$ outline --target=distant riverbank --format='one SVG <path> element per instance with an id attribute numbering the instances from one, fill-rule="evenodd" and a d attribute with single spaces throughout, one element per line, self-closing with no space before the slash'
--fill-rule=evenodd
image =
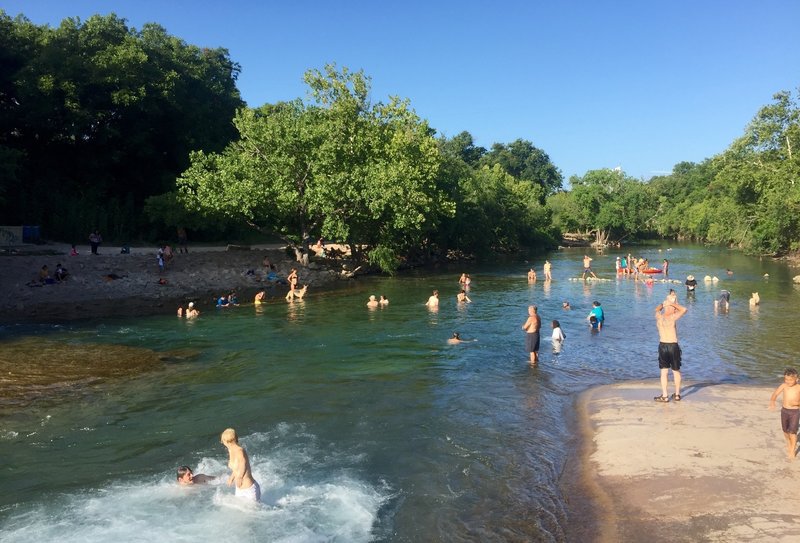
<path id="1" fill-rule="evenodd" d="M 176 253 L 164 272 L 159 271 L 155 248 L 131 248 L 131 254 L 121 254 L 119 247 L 101 247 L 98 255 L 92 255 L 88 248 L 80 247 L 78 256 L 69 256 L 69 247 L 65 245 L 28 246 L 4 253 L 0 260 L 0 323 L 38 322 L 61 322 L 85 318 L 173 313 L 178 306 L 193 301 L 201 310 L 212 306 L 212 300 L 235 289 L 241 303 L 251 302 L 255 293 L 262 289 L 267 290 L 267 299 L 285 295 L 287 287 L 282 281 L 268 281 L 263 263 L 266 256 L 274 266 L 277 277 L 285 279 L 292 267 L 298 268 L 300 285 L 309 284 L 311 290 L 336 283 L 341 277 L 342 261 L 312 262 L 309 267 L 302 267 L 278 245 L 249 249 L 218 247 L 192 247 L 189 253 Z M 38 282 L 40 269 L 46 264 L 52 277 L 59 263 L 70 273 L 66 281 L 48 284 Z"/>

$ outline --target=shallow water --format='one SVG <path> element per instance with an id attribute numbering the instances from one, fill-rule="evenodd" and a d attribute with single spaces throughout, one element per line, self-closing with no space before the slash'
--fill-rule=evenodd
<path id="1" fill-rule="evenodd" d="M 24 367 L 36 364 L 37 342 L 61 345 L 65 356 L 128 347 L 167 355 L 126 375 L 93 371 L 104 378 L 61 381 L 57 394 L 25 400 L 27 406 L 0 405 L 0 541 L 211 541 L 228 537 L 251 541 L 386 541 L 563 540 L 567 513 L 558 482 L 573 445 L 566 424 L 575 393 L 598 383 L 657 377 L 654 307 L 673 285 L 689 311 L 679 324 L 686 381 L 778 383 L 784 366 L 798 363 L 795 313 L 800 297 L 786 266 L 721 250 L 684 246 L 660 253 L 655 247 L 640 251 L 654 263 L 669 257 L 672 275 L 682 280 L 691 272 L 701 281 L 696 294 L 687 300 L 683 286 L 657 282 L 651 287 L 612 274 L 615 252 L 595 258 L 595 268 L 608 282 L 569 281 L 581 272 L 580 251 L 570 250 L 552 254 L 554 281 L 526 283 L 527 264 L 500 264 L 390 278 L 362 279 L 348 289 L 326 293 L 310 292 L 305 302 L 272 302 L 258 312 L 253 306 L 206 312 L 195 322 L 164 317 L 0 329 L 2 353 Z M 174 467 L 186 463 L 207 474 L 225 475 L 227 458 L 218 436 L 228 425 L 238 429 L 263 490 L 262 505 L 252 508 L 241 505 L 224 485 L 180 489 L 174 483 Z M 546 332 L 551 319 L 559 319 L 567 336 L 562 352 L 554 354 L 548 339 L 543 340 L 540 368 L 528 367 L 521 327 L 528 303 L 538 303 Z M 601 300 L 608 319 L 602 333 L 591 333 L 584 320 L 594 299 Z M 455 306 L 460 271 L 472 273 L 471 305 Z M 733 292 L 730 312 L 714 313 L 713 300 L 722 287 Z M 364 305 L 369 294 L 384 294 L 392 301 L 386 309 L 368 310 Z M 441 308 L 435 313 L 422 306 L 433 288 L 441 290 Z M 445 344 L 454 329 L 477 341 L 455 346 Z M 762 305 L 751 311 L 746 299 L 758 290 Z M 702 283 L 705 274 L 719 276 L 718 284 Z M 563 299 L 571 300 L 573 311 L 561 310 Z"/>

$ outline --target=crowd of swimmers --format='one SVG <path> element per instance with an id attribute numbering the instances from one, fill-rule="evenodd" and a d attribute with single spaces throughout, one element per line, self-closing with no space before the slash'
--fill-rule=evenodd
<path id="1" fill-rule="evenodd" d="M 686 314 L 687 308 L 678 303 L 678 296 L 674 289 L 670 289 L 663 302 L 655 308 L 655 319 L 659 338 L 658 361 L 662 391 L 655 401 L 664 403 L 681 400 L 681 352 L 677 337 L 677 321 Z M 235 487 L 235 496 L 250 501 L 259 502 L 261 494 L 260 486 L 253 477 L 247 452 L 238 442 L 238 437 L 234 429 L 228 428 L 221 434 L 221 443 L 227 448 L 231 473 L 227 480 L 227 485 Z M 781 422 L 789 457 L 793 459 L 796 453 L 797 434 L 800 423 L 800 389 L 797 372 L 791 368 L 786 370 L 783 384 L 777 388 L 770 399 L 769 407 L 773 410 L 777 397 L 783 396 Z M 530 354 L 530 365 L 537 365 L 539 358 L 541 319 L 536 305 L 529 305 L 528 317 L 521 327 L 526 333 L 526 349 Z M 204 484 L 217 478 L 203 474 L 194 474 L 189 466 L 180 466 L 177 472 L 178 483 L 183 485 Z M 605 320 L 605 313 L 600 301 L 594 301 L 586 319 L 593 331 L 601 331 Z M 566 337 L 558 320 L 551 320 L 551 338 L 554 352 L 559 353 Z M 458 304 L 471 303 L 467 293 L 471 280 L 468 274 L 462 274 L 459 280 L 461 288 L 455 299 Z M 370 295 L 366 305 L 370 308 L 387 306 L 390 301 L 382 294 L 378 300 L 375 295 Z M 714 307 L 727 309 L 730 302 L 730 291 L 723 289 Z M 439 290 L 434 290 L 424 305 L 435 311 L 439 306 Z M 685 282 L 687 294 L 691 295 L 698 285 L 693 275 L 688 275 Z M 453 333 L 446 343 L 454 345 L 473 340 L 465 340 L 458 331 Z M 584 256 L 584 277 L 588 273 L 596 277 L 591 267 L 591 257 Z M 626 257 L 617 257 L 618 273 L 623 269 L 630 270 Z M 200 314 L 190 302 L 185 314 L 186 318 L 193 318 Z M 675 392 L 668 396 L 668 376 L 672 372 Z M 547 281 L 551 279 L 551 265 L 547 260 L 543 271 Z M 260 291 L 253 300 L 256 305 L 263 303 L 265 291 Z M 527 275 L 529 283 L 537 280 L 535 270 L 531 267 Z M 296 285 L 296 269 L 290 275 L 290 285 Z M 562 304 L 562 310 L 571 310 L 569 302 L 565 300 Z M 664 259 L 663 274 L 668 272 L 668 261 Z M 296 297 L 296 288 L 290 288 L 289 294 Z M 178 316 L 182 316 L 183 311 L 179 307 Z"/>

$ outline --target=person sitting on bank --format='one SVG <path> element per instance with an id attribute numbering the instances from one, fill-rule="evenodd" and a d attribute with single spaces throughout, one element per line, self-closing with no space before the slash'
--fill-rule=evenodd
<path id="1" fill-rule="evenodd" d="M 216 479 L 216 477 L 204 474 L 194 474 L 190 467 L 186 466 L 179 466 L 177 469 L 177 480 L 178 484 L 182 485 L 205 484 L 212 480 Z"/>
<path id="2" fill-rule="evenodd" d="M 62 267 L 61 263 L 58 263 L 55 272 L 55 276 L 56 280 L 60 282 L 66 280 L 68 273 L 66 269 Z"/>

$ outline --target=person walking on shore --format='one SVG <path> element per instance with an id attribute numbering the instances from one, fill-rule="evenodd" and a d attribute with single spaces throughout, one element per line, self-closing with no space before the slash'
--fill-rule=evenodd
<path id="1" fill-rule="evenodd" d="M 775 403 L 778 396 L 782 395 L 781 423 L 787 447 L 787 457 L 792 460 L 796 457 L 797 435 L 798 429 L 800 426 L 800 385 L 798 385 L 798 372 L 793 368 L 787 368 L 784 372 L 784 382 L 775 390 L 770 399 L 769 407 L 770 411 L 775 409 Z"/>
<path id="2" fill-rule="evenodd" d="M 669 370 L 672 370 L 675 389 L 672 399 L 676 401 L 681 401 L 680 389 L 681 383 L 681 350 L 678 343 L 676 322 L 686 313 L 687 309 L 676 302 L 666 300 L 655 308 L 655 317 L 659 338 L 658 360 L 659 364 L 662 394 L 653 399 L 659 402 L 669 402 L 670 398 L 667 391 Z"/>
<path id="3" fill-rule="evenodd" d="M 781 428 L 783 431 L 783 436 L 786 440 L 786 454 L 792 461 L 797 454 L 797 430 L 800 425 L 800 385 L 797 384 L 797 370 L 793 368 L 787 368 L 783 373 L 783 384 L 776 388 L 769 400 L 769 407 L 770 411 L 775 409 L 775 401 L 783 393 L 783 401 L 781 405 Z"/>
<path id="4" fill-rule="evenodd" d="M 526 331 L 526 349 L 530 354 L 530 363 L 532 366 L 538 364 L 538 353 L 540 345 L 540 338 L 539 334 L 541 325 L 541 319 L 538 314 L 538 309 L 536 305 L 532 305 L 528 307 L 528 318 L 522 326 L 522 329 Z"/>

